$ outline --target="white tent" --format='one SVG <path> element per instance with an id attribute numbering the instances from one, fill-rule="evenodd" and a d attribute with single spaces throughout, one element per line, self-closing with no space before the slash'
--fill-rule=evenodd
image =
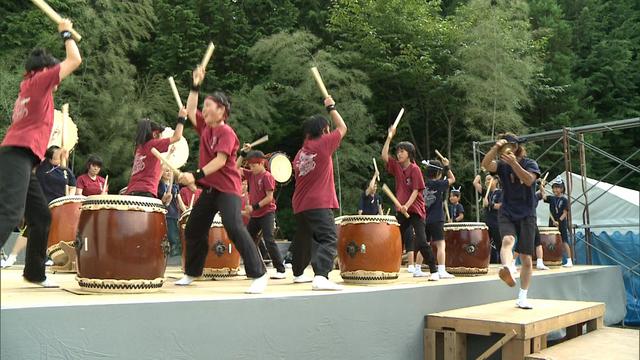
<path id="1" fill-rule="evenodd" d="M 604 231 L 608 232 L 619 231 L 623 233 L 629 231 L 636 233 L 640 232 L 640 195 L 639 191 L 630 189 L 599 181 L 587 177 L 585 187 L 583 192 L 582 177 L 578 174 L 572 173 L 572 197 L 571 202 L 572 224 L 577 225 L 585 224 L 583 217 L 585 206 L 585 199 L 583 195 L 586 191 L 589 204 L 590 225 L 604 225 L 613 224 L 617 226 L 593 229 L 598 232 Z M 547 227 L 549 216 L 549 204 L 540 201 L 537 208 L 538 225 Z M 546 187 L 547 194 L 552 194 L 550 183 Z M 567 173 L 563 172 L 560 176 L 566 183 Z"/>

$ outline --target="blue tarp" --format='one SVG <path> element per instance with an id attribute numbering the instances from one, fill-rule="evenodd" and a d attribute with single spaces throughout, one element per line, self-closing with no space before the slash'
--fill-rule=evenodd
<path id="1" fill-rule="evenodd" d="M 640 273 L 640 269 L 637 265 L 640 260 L 640 234 L 629 231 L 623 234 L 615 230 L 613 233 L 601 232 L 592 232 L 591 240 L 592 244 L 592 264 L 597 265 L 625 265 L 620 267 L 623 274 L 623 278 L 626 291 L 627 305 L 627 313 L 624 321 L 624 325 L 640 326 L 640 276 L 636 275 Z M 576 233 L 575 253 L 578 264 L 586 264 L 586 245 L 584 241 L 584 233 Z M 628 270 L 629 267 L 633 271 Z"/>

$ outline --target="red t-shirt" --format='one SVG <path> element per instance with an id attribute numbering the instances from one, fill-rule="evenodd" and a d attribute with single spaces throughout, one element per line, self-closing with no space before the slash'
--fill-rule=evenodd
<path id="1" fill-rule="evenodd" d="M 390 156 L 386 167 L 387 171 L 395 177 L 395 194 L 398 200 L 401 204 L 405 204 L 408 200 L 414 190 L 418 190 L 418 195 L 413 203 L 408 210 L 408 213 L 414 213 L 419 215 L 424 220 L 426 215 L 424 199 L 422 193 L 425 188 L 425 185 L 423 177 L 419 167 L 413 161 L 404 170 L 399 162 Z"/>
<path id="2" fill-rule="evenodd" d="M 105 183 L 105 178 L 97 175 L 95 179 L 91 179 L 89 175 L 85 173 L 79 176 L 76 181 L 76 187 L 83 190 L 82 193 L 83 196 L 100 195 L 102 192 L 102 188 Z"/>
<path id="3" fill-rule="evenodd" d="M 294 214 L 307 210 L 316 209 L 335 209 L 339 206 L 335 190 L 332 157 L 333 152 L 339 147 L 342 137 L 337 129 L 332 132 L 321 136 L 315 139 L 306 139 L 294 159 L 293 166 L 296 184 L 293 196 L 292 203 Z"/>
<path id="4" fill-rule="evenodd" d="M 207 126 L 199 109 L 196 113 L 197 126 L 196 130 L 200 136 L 199 157 L 199 168 L 203 167 L 216 157 L 219 151 L 228 155 L 227 160 L 224 166 L 217 171 L 208 175 L 197 182 L 206 187 L 212 187 L 221 192 L 227 193 L 231 193 L 241 196 L 242 190 L 241 177 L 236 165 L 237 152 L 239 148 L 239 141 L 233 129 L 225 123 L 215 127 Z"/>
<path id="5" fill-rule="evenodd" d="M 151 139 L 144 144 L 137 147 L 134 159 L 131 176 L 127 188 L 127 194 L 134 192 L 148 192 L 157 197 L 158 184 L 162 174 L 162 167 L 160 161 L 151 153 L 151 149 L 155 148 L 161 153 L 167 152 L 170 145 L 170 138 L 165 138 L 161 139 Z"/>
<path id="6" fill-rule="evenodd" d="M 20 84 L 19 94 L 14 106 L 12 121 L 0 146 L 13 146 L 29 148 L 41 161 L 44 157 L 52 130 L 54 117 L 54 108 L 52 90 L 60 81 L 59 75 L 60 64 L 32 73 L 27 74 Z"/>
<path id="7" fill-rule="evenodd" d="M 191 198 L 194 193 L 189 187 L 185 186 L 181 188 L 179 193 L 182 200 L 185 206 L 188 208 L 193 206 L 194 205 L 189 202 L 191 202 Z M 195 204 L 200 196 L 202 192 L 202 189 L 198 188 L 197 189 L 194 198 L 193 203 Z"/>
<path id="8" fill-rule="evenodd" d="M 263 173 L 256 175 L 253 174 L 251 170 L 243 169 L 244 178 L 247 179 L 248 186 L 249 198 L 251 205 L 258 203 L 267 196 L 267 191 L 275 191 L 275 180 L 270 172 L 265 170 Z M 262 217 L 268 213 L 275 212 L 276 208 L 275 198 L 269 204 L 264 206 L 257 210 L 253 210 L 250 217 L 257 218 Z"/>

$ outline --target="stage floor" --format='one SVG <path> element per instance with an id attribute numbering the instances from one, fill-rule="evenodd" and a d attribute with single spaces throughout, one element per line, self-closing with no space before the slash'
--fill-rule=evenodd
<path id="1" fill-rule="evenodd" d="M 340 292 L 312 292 L 310 284 L 293 284 L 291 270 L 287 270 L 287 279 L 271 280 L 265 294 L 251 295 L 243 293 L 251 282 L 243 277 L 219 281 L 200 281 L 189 287 L 178 287 L 172 283 L 182 275 L 178 267 L 170 267 L 166 273 L 167 281 L 159 292 L 144 294 L 99 294 L 83 295 L 72 274 L 49 274 L 62 287 L 46 289 L 28 284 L 21 279 L 21 267 L 0 270 L 0 358 L 5 359 L 276 359 L 423 359 L 424 316 L 431 313 L 517 298 L 517 288 L 509 288 L 497 278 L 497 267 L 492 267 L 488 275 L 428 282 L 425 278 L 414 278 L 404 270 L 395 283 L 362 286 L 345 284 L 345 290 Z M 530 293 L 530 298 L 595 301 L 606 303 L 605 324 L 619 323 L 625 316 L 625 293 L 620 268 L 612 266 L 576 266 L 569 269 L 559 268 L 546 271 L 535 271 Z M 330 273 L 330 279 L 341 282 L 339 271 Z"/>

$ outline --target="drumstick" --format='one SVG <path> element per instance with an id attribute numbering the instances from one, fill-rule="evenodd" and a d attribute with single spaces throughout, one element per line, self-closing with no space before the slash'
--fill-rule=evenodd
<path id="1" fill-rule="evenodd" d="M 450 213 L 448 207 L 447 201 L 445 200 L 443 200 L 444 208 L 445 206 L 445 211 L 448 223 L 451 223 L 451 218 Z"/>
<path id="2" fill-rule="evenodd" d="M 105 189 L 107 189 L 108 179 L 109 179 L 109 175 L 107 174 L 105 178 L 105 182 L 104 182 L 102 187 L 101 188 L 101 192 L 104 192 Z"/>
<path id="3" fill-rule="evenodd" d="M 254 141 L 255 142 L 250 143 L 250 147 L 254 148 L 253 147 L 261 144 L 267 142 L 269 138 L 268 135 L 266 135 Z"/>
<path id="4" fill-rule="evenodd" d="M 389 215 L 391 209 L 389 208 L 388 207 L 386 214 L 387 215 Z"/>
<path id="5" fill-rule="evenodd" d="M 493 183 L 493 177 L 491 177 L 490 180 L 489 185 L 488 185 L 486 193 L 484 197 L 485 200 L 488 201 L 488 197 L 489 195 L 490 189 Z"/>
<path id="6" fill-rule="evenodd" d="M 41 0 L 32 0 L 33 4 L 40 8 L 40 9 L 56 23 L 58 24 L 62 21 L 62 17 L 51 8 L 45 1 Z M 77 42 L 81 41 L 82 37 L 76 30 L 72 29 L 70 31 L 73 37 Z"/>
<path id="7" fill-rule="evenodd" d="M 210 42 L 206 52 L 203 58 L 201 63 L 201 67 L 204 69 L 206 69 L 206 68 L 215 48 L 213 42 Z"/>
<path id="8" fill-rule="evenodd" d="M 189 209 L 192 209 L 193 208 L 193 204 L 195 199 L 195 193 L 193 193 L 191 197 L 189 205 Z"/>
<path id="9" fill-rule="evenodd" d="M 61 148 L 64 149 L 65 125 L 66 121 L 68 117 L 69 109 L 69 105 L 70 104 L 66 103 L 62 105 L 62 115 L 61 134 Z"/>
<path id="10" fill-rule="evenodd" d="M 168 79 L 169 82 L 176 101 L 179 107 L 179 110 L 183 108 L 184 106 L 181 99 L 179 94 L 174 80 L 172 76 L 171 75 Z"/>
<path id="11" fill-rule="evenodd" d="M 330 97 L 329 96 L 329 94 L 325 86 L 318 70 L 317 67 L 313 67 L 312 66 L 311 71 L 320 90 L 324 98 Z"/>
<path id="12" fill-rule="evenodd" d="M 404 113 L 404 108 L 401 108 L 401 109 L 394 122 L 392 126 L 393 129 L 396 129 Z"/>
<path id="13" fill-rule="evenodd" d="M 156 148 L 151 148 L 151 151 L 154 156 L 160 160 L 162 164 L 171 169 L 175 176 L 179 177 L 181 173 L 178 169 L 177 169 L 165 158 L 162 155 Z"/>
<path id="14" fill-rule="evenodd" d="M 435 148 L 435 152 L 438 157 L 442 160 L 446 158 L 436 149 Z"/>
<path id="15" fill-rule="evenodd" d="M 393 193 L 386 184 L 383 184 L 382 188 L 386 195 L 389 197 L 396 207 L 401 208 L 403 207 Z M 411 216 L 406 212 L 402 212 L 405 217 L 408 218 Z"/>
<path id="16" fill-rule="evenodd" d="M 543 178 L 542 181 L 544 183 L 546 183 L 547 178 L 549 174 L 549 172 L 547 172 Z"/>
<path id="17" fill-rule="evenodd" d="M 375 158 L 372 158 L 375 171 L 378 175 L 377 176 L 377 181 L 380 181 L 379 171 L 378 170 L 377 163 Z"/>

